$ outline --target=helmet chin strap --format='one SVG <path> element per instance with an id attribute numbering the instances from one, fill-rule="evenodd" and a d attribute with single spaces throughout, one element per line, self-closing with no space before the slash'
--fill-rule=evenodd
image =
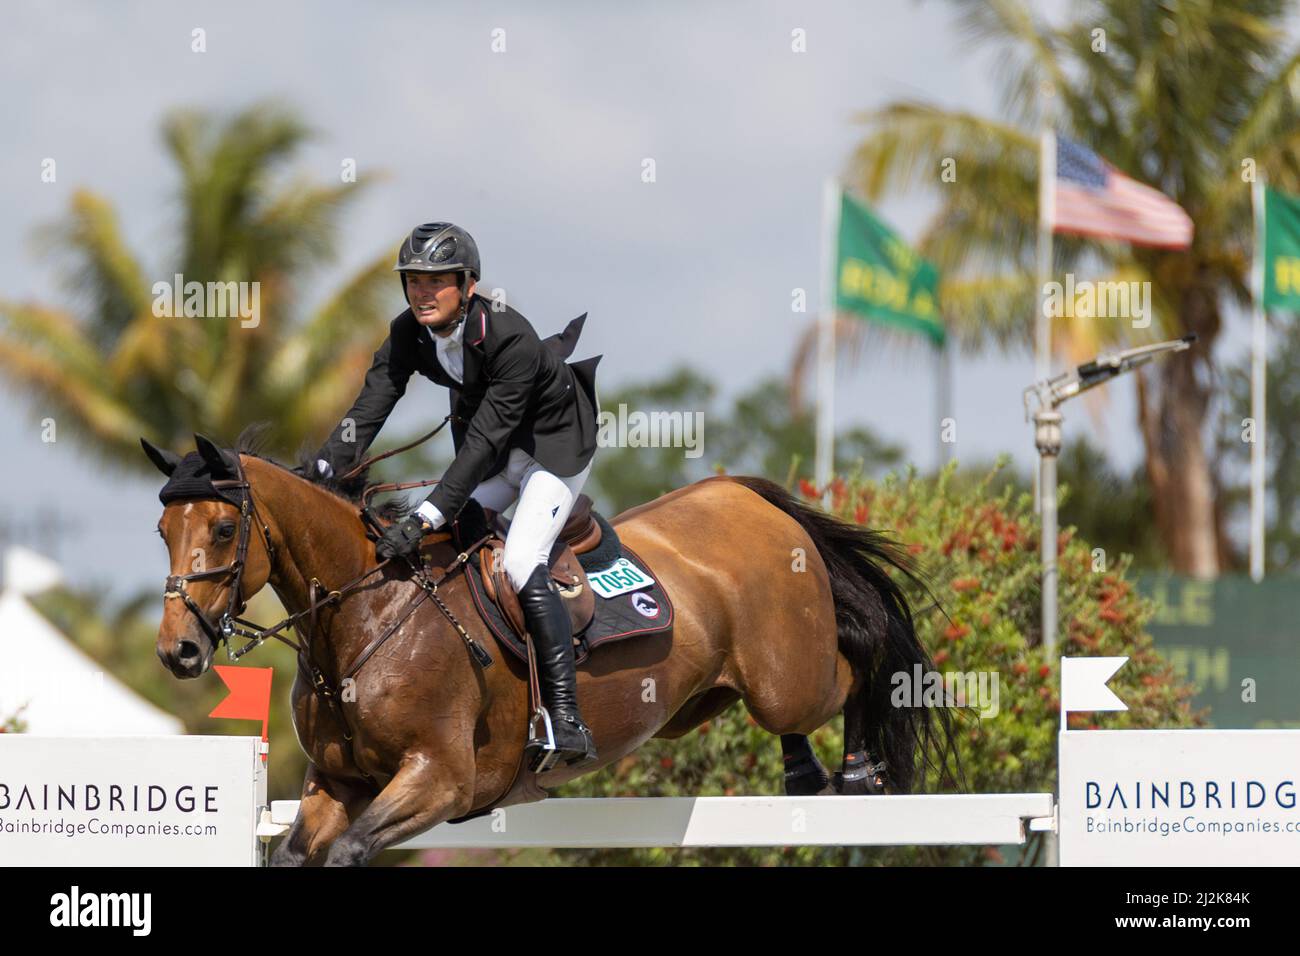
<path id="1" fill-rule="evenodd" d="M 457 325 L 463 323 L 467 317 L 468 299 L 462 289 L 461 296 L 461 302 L 457 314 L 455 318 L 441 325 L 435 326 L 428 326 L 432 331 L 439 332 L 454 329 Z"/>
<path id="2" fill-rule="evenodd" d="M 464 321 L 466 317 L 464 308 L 462 308 L 457 317 L 441 325 L 430 325 L 426 327 L 435 332 L 442 332 L 451 329 L 453 329 Z"/>

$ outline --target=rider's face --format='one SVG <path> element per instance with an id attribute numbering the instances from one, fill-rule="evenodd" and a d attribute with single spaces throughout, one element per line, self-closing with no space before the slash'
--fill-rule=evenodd
<path id="1" fill-rule="evenodd" d="M 406 278 L 407 292 L 412 310 L 418 322 L 427 326 L 440 326 L 455 319 L 461 303 L 461 293 L 457 286 L 457 273 L 428 274 L 424 273 L 407 273 Z M 474 284 L 472 278 L 467 288 L 467 294 L 472 294 Z"/>

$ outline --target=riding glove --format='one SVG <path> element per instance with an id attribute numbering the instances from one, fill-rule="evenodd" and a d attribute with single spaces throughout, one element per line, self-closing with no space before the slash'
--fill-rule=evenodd
<path id="1" fill-rule="evenodd" d="M 411 515 L 388 527 L 376 546 L 376 554 L 381 559 L 415 556 L 418 552 L 422 539 L 429 526 L 417 515 Z"/>

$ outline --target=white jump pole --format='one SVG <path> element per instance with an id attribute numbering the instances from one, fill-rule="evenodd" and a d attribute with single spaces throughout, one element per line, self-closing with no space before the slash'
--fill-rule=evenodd
<path id="1" fill-rule="evenodd" d="M 582 848 L 969 845 L 1023 845 L 1029 832 L 1054 826 L 1052 794 L 1038 794 L 761 797 L 609 798 L 556 798 L 497 810 L 461 824 L 441 824 L 395 847 L 399 849 L 548 847 Z M 259 834 L 268 839 L 290 825 L 297 811 L 297 801 L 275 801 Z"/>

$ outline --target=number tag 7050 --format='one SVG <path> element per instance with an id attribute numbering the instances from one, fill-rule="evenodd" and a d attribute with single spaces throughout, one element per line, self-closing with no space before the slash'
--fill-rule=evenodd
<path id="1" fill-rule="evenodd" d="M 588 574 L 588 578 L 595 593 L 604 599 L 612 598 L 618 595 L 653 585 L 653 579 L 626 558 L 619 558 L 615 563 L 602 571 Z"/>

